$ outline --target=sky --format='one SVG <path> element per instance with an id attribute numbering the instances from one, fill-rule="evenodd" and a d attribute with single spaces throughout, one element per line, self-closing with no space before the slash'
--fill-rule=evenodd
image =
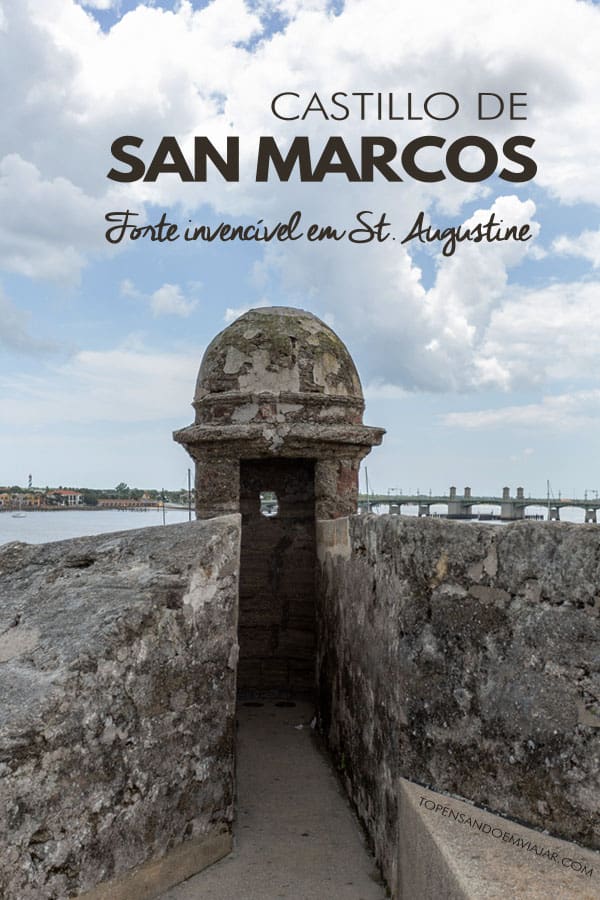
<path id="1" fill-rule="evenodd" d="M 464 0 L 395 4 L 382 0 L 279 0 L 139 3 L 134 0 L 0 0 L 0 483 L 25 485 L 31 473 L 34 485 L 184 487 L 190 461 L 170 432 L 193 421 L 191 399 L 202 352 L 213 336 L 244 310 L 265 304 L 307 308 L 336 329 L 356 360 L 367 400 L 365 422 L 388 429 L 384 444 L 367 458 L 371 489 L 446 492 L 448 485 L 471 486 L 474 494 L 498 494 L 504 485 L 545 497 L 547 480 L 564 498 L 599 489 L 600 198 L 598 121 L 600 8 L 587 0 Z M 349 182 L 343 173 L 331 173 L 320 183 L 254 179 L 259 136 L 272 136 L 283 149 L 302 134 L 318 149 L 330 136 L 342 136 L 356 159 L 363 135 L 392 138 L 400 147 L 422 134 L 440 135 L 449 143 L 468 134 L 485 137 L 499 150 L 512 135 L 532 136 L 537 175 L 521 184 L 491 176 L 484 181 L 390 182 L 377 174 L 372 182 Z M 397 240 L 375 243 L 297 241 L 266 244 L 126 241 L 111 246 L 105 238 L 107 212 L 132 209 L 144 225 L 165 216 L 179 225 L 278 223 L 300 209 L 303 222 L 353 227 L 359 210 L 386 215 Z M 206 136 L 223 153 L 227 136 L 240 139 L 240 181 L 228 183 L 212 168 L 205 182 L 183 182 L 175 173 L 164 173 L 154 182 L 119 183 L 106 177 L 111 168 L 127 169 L 111 155 L 111 143 L 122 134 L 144 138 L 138 153 L 147 167 L 163 135 L 174 135 L 189 161 L 195 136 Z M 457 97 L 460 111 L 452 119 L 378 121 L 373 106 L 337 122 L 316 110 L 293 122 L 274 117 L 270 101 L 285 90 L 284 114 L 302 115 L 315 92 L 330 114 L 335 91 L 393 94 L 397 113 L 422 113 L 425 97 L 441 92 Z M 487 221 L 492 212 L 507 223 L 530 227 L 531 241 L 461 244 L 452 257 L 442 255 L 440 244 L 401 243 L 422 210 L 426 222 L 442 228 Z M 478 92 L 525 96 L 525 120 L 477 119 Z M 423 168 L 443 168 L 443 153 L 423 150 Z M 466 167 L 481 163 L 476 149 L 464 157 Z"/>

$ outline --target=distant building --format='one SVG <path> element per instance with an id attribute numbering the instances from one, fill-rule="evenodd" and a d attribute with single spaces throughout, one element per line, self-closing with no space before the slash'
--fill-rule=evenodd
<path id="1" fill-rule="evenodd" d="M 26 506 L 32 508 L 41 506 L 44 499 L 43 495 L 39 492 L 31 491 L 23 495 L 22 500 L 23 506 Z"/>
<path id="2" fill-rule="evenodd" d="M 62 489 L 52 491 L 52 495 L 57 498 L 59 505 L 68 507 L 82 505 L 83 501 L 83 496 L 81 492 L 73 490 Z"/>
<path id="3" fill-rule="evenodd" d="M 41 507 L 43 497 L 38 493 L 32 492 L 25 493 L 17 492 L 12 493 L 3 491 L 0 495 L 0 509 L 15 509 Z"/>
<path id="4" fill-rule="evenodd" d="M 98 507 L 108 508 L 115 509 L 113 508 L 123 509 L 157 507 L 157 501 L 143 498 L 138 500 L 126 498 L 98 498 Z"/>

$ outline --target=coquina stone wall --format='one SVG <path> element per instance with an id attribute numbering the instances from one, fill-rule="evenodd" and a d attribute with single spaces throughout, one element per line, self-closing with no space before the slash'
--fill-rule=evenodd
<path id="1" fill-rule="evenodd" d="M 229 850 L 233 810 L 233 760 L 239 547 L 239 516 L 230 516 L 205 522 L 144 529 L 35 546 L 14 543 L 0 549 L 0 896 L 5 900 L 57 900 L 86 894 L 99 883 L 111 882 L 107 893 L 92 891 L 91 897 L 152 897 L 163 883 L 160 860 L 171 857 L 169 880 L 185 877 Z M 146 876 L 145 887 L 118 888 L 119 878 L 151 860 L 160 863 Z"/>
<path id="2" fill-rule="evenodd" d="M 307 696 L 312 699 L 314 692 L 315 646 L 315 569 L 314 464 L 307 460 L 242 460 L 240 466 L 240 505 L 242 520 L 241 564 L 240 568 L 238 692 L 247 697 L 254 695 Z M 274 490 L 278 499 L 278 513 L 272 517 L 260 514 L 260 490 Z"/>
<path id="3" fill-rule="evenodd" d="M 556 523 L 521 523 L 500 527 L 424 519 L 359 516 L 318 523 L 319 580 L 318 619 L 318 661 L 321 723 L 338 768 L 371 838 L 388 884 L 397 885 L 398 821 L 398 780 L 401 776 L 470 800 L 554 834 L 596 848 L 600 847 L 600 628 L 600 528 Z"/>

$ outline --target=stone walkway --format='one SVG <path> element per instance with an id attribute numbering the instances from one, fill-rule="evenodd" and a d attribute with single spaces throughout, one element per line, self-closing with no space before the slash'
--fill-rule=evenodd
<path id="1" fill-rule="evenodd" d="M 372 857 L 366 849 L 362 833 L 329 765 L 317 748 L 310 728 L 311 708 L 307 703 L 280 707 L 272 700 L 259 707 L 241 705 L 238 711 L 238 792 L 234 850 L 228 857 L 164 894 L 162 900 L 339 900 L 384 900 L 385 892 Z"/>

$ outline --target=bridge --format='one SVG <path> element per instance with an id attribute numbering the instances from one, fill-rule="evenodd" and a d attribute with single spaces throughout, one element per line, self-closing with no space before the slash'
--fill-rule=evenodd
<path id="1" fill-rule="evenodd" d="M 569 508 L 579 508 L 584 510 L 586 523 L 597 523 L 600 506 L 600 498 L 596 495 L 593 499 L 589 498 L 580 499 L 547 497 L 543 498 L 525 497 L 523 488 L 518 486 L 515 496 L 511 496 L 510 487 L 504 487 L 501 496 L 473 496 L 470 487 L 465 487 L 462 495 L 457 494 L 456 487 L 450 487 L 448 495 L 435 495 L 418 493 L 413 495 L 390 491 L 386 494 L 359 494 L 359 512 L 371 511 L 376 507 L 387 506 L 390 514 L 400 514 L 403 505 L 418 506 L 418 516 L 429 516 L 433 505 L 445 505 L 447 509 L 446 517 L 456 519 L 470 519 L 475 518 L 505 521 L 515 521 L 530 518 L 544 518 L 539 514 L 527 515 L 526 510 L 530 507 L 544 507 L 547 511 L 546 516 L 549 521 L 560 521 L 560 509 Z M 481 514 L 473 513 L 473 508 L 479 506 L 495 506 L 500 508 L 500 514 Z"/>

